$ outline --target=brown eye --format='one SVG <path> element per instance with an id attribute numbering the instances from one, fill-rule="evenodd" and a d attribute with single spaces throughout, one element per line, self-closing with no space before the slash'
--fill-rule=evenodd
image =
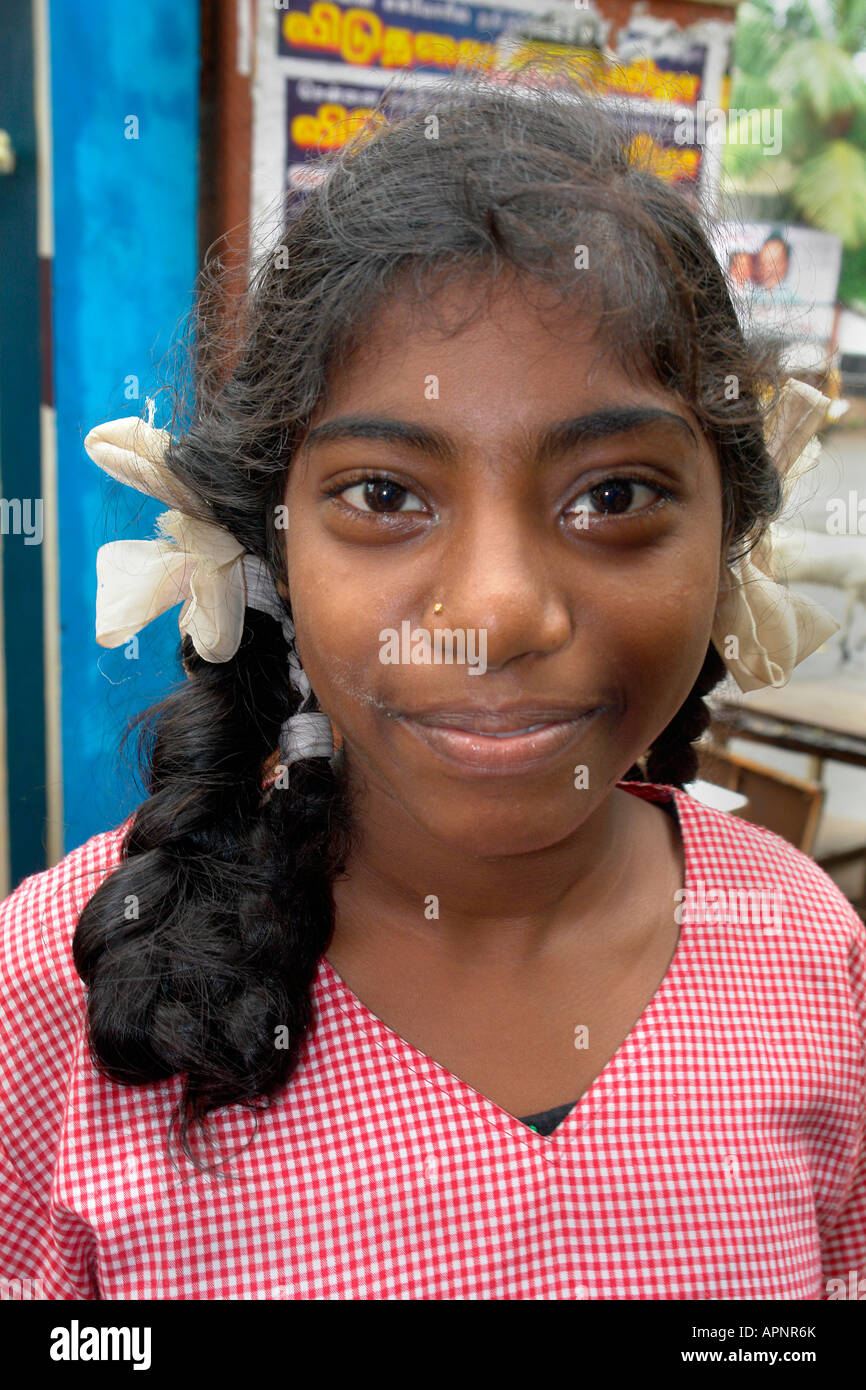
<path id="1" fill-rule="evenodd" d="M 416 496 L 405 487 L 394 480 L 386 477 L 370 477 L 339 489 L 339 494 L 345 503 L 357 510 L 381 514 L 391 514 L 399 512 L 424 510 Z"/>
<path id="2" fill-rule="evenodd" d="M 629 510 L 634 494 L 634 484 L 627 480 L 606 480 L 590 490 L 589 495 L 595 507 L 603 513 L 621 513 Z"/>
<path id="3" fill-rule="evenodd" d="M 645 482 L 637 478 L 613 476 L 602 480 L 575 499 L 566 511 L 568 515 L 580 514 L 584 517 L 614 517 L 620 515 L 637 515 L 647 510 L 660 498 L 672 499 L 673 494 L 658 484 Z"/>
<path id="4" fill-rule="evenodd" d="M 363 496 L 365 504 L 373 511 L 384 512 L 402 509 L 408 494 L 406 489 L 390 480 L 379 479 L 366 482 L 363 486 Z"/>

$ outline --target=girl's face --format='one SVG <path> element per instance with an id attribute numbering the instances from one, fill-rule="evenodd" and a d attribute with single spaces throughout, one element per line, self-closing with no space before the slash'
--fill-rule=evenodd
<path id="1" fill-rule="evenodd" d="M 722 556 L 722 491 L 717 457 L 688 408 L 650 379 L 636 387 L 598 348 L 574 311 L 557 305 L 543 316 L 512 281 L 499 287 L 488 309 L 455 336 L 414 325 L 410 304 L 397 297 L 380 315 L 318 412 L 290 470 L 286 494 L 288 576 L 300 657 L 321 705 L 339 732 L 364 823 L 414 825 L 463 853 L 491 856 L 537 850 L 557 843 L 581 825 L 680 708 L 695 681 L 706 653 L 717 600 Z M 470 283 L 440 292 L 437 308 L 466 309 Z"/>

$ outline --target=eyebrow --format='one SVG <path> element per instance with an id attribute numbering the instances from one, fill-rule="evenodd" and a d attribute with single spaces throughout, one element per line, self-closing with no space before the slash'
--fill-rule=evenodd
<path id="1" fill-rule="evenodd" d="M 653 426 L 678 427 L 697 445 L 698 438 L 691 426 L 682 416 L 658 407 L 646 406 L 606 407 L 586 415 L 568 419 L 546 429 L 536 441 L 535 456 L 538 462 L 550 462 L 582 443 L 633 432 Z M 298 453 L 302 453 L 318 444 L 350 439 L 372 439 L 387 443 L 399 443 L 415 451 L 433 456 L 445 464 L 454 465 L 458 457 L 458 449 L 451 437 L 437 429 L 389 418 L 358 415 L 351 415 L 324 422 L 310 431 Z"/>

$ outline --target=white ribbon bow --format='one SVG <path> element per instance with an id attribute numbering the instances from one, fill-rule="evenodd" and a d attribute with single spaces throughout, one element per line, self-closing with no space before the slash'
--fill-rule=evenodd
<path id="1" fill-rule="evenodd" d="M 180 634 L 189 635 L 199 656 L 213 663 L 227 662 L 236 654 L 243 634 L 245 608 L 249 606 L 272 615 L 281 624 L 287 645 L 291 684 L 302 696 L 302 709 L 285 721 L 280 733 L 280 757 L 288 765 L 304 757 L 330 757 L 335 753 L 330 719 L 321 712 L 302 710 L 313 692 L 295 650 L 293 622 L 285 613 L 268 566 L 245 550 L 226 528 L 197 519 L 180 508 L 202 507 L 162 462 L 171 435 L 152 425 L 153 405 L 148 401 L 148 421 L 132 416 L 96 426 L 83 441 L 88 454 L 107 474 L 139 491 L 169 503 L 172 507 L 157 518 L 158 539 L 113 541 L 101 546 L 97 554 L 96 640 L 101 647 L 116 648 L 173 605 L 184 602 L 179 617 Z"/>
<path id="2" fill-rule="evenodd" d="M 109 475 L 141 492 L 170 503 L 173 508 L 157 517 L 158 540 L 119 540 L 102 545 L 97 554 L 96 641 L 109 649 L 120 645 L 169 608 L 183 601 L 179 624 L 181 634 L 189 634 L 198 653 L 206 660 L 223 663 L 235 655 L 243 632 L 245 593 L 242 546 L 225 528 L 193 518 L 175 507 L 184 500 L 184 489 L 162 464 L 162 456 L 170 440 L 168 433 L 134 416 L 97 426 L 85 437 L 84 446 L 91 458 Z"/>
<path id="3" fill-rule="evenodd" d="M 786 685 L 794 667 L 811 654 L 841 626 L 821 605 L 792 591 L 776 580 L 773 559 L 773 532 L 771 527 L 749 555 L 726 567 L 731 586 L 718 603 L 711 639 L 741 690 L 747 692 L 767 685 L 776 687 Z M 792 378 L 783 386 L 765 424 L 766 445 L 782 480 L 783 504 L 788 501 L 793 484 L 820 453 L 820 441 L 814 437 L 825 421 L 829 398 L 808 384 Z"/>

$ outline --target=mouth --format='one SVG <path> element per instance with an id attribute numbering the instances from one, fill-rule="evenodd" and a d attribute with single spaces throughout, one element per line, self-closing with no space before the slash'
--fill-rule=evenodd
<path id="1" fill-rule="evenodd" d="M 535 770 L 553 761 L 579 740 L 587 728 L 605 710 L 602 705 L 586 709 L 483 711 L 433 711 L 415 714 L 401 713 L 394 716 L 410 735 L 439 757 L 466 773 L 480 775 L 512 775 Z"/>

